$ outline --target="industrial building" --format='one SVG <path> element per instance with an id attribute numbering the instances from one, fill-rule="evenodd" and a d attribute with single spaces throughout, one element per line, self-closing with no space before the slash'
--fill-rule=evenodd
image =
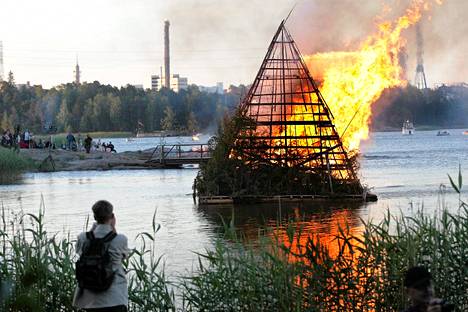
<path id="1" fill-rule="evenodd" d="M 215 86 L 205 87 L 207 86 L 198 86 L 198 87 L 201 92 L 214 93 L 219 94 L 223 94 L 224 92 L 223 82 L 217 82 Z"/>
<path id="2" fill-rule="evenodd" d="M 169 81 L 169 88 L 175 92 L 179 92 L 181 90 L 187 90 L 188 88 L 188 80 L 186 77 L 182 77 L 181 78 L 179 74 L 173 74 Z M 165 87 L 165 77 L 162 77 L 162 78 L 158 75 L 152 75 L 151 78 L 151 86 L 152 90 L 157 91 L 158 91 L 163 87 Z"/>

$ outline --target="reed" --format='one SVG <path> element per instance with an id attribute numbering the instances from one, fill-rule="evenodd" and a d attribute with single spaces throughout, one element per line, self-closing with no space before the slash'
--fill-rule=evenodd
<path id="1" fill-rule="evenodd" d="M 216 242 L 213 248 L 198 255 L 198 265 L 194 271 L 170 281 L 165 276 L 161 258 L 155 255 L 155 241 L 159 227 L 153 214 L 152 231 L 139 234 L 137 238 L 139 247 L 133 251 L 125 265 L 128 272 L 129 288 L 129 306 L 132 311 L 399 311 L 408 305 L 402 280 L 405 272 L 412 265 L 426 265 L 434 276 L 436 294 L 455 304 L 458 311 L 468 311 L 468 274 L 466 256 L 468 252 L 468 207 L 461 197 L 457 214 L 443 209 L 432 215 L 421 209 L 413 217 L 393 216 L 389 210 L 380 223 L 363 222 L 362 231 L 355 231 L 346 226 L 339 227 L 331 242 L 322 240 L 319 236 L 309 236 L 296 227 L 297 222 L 274 228 L 254 245 L 238 236 L 232 222 L 225 229 L 225 235 Z M 74 241 L 68 236 L 60 238 L 47 232 L 44 227 L 44 208 L 43 203 L 38 215 L 26 214 L 9 215 L 2 206 L 0 238 L 0 311 L 74 311 L 71 302 L 75 285 L 74 274 Z M 461 194 L 462 180 L 460 174 L 458 180 L 451 179 L 455 191 Z"/>
<path id="2" fill-rule="evenodd" d="M 17 180 L 23 171 L 29 168 L 32 168 L 34 164 L 33 161 L 22 156 L 18 153 L 13 150 L 0 147 L 0 184 L 4 184 L 11 183 Z"/>
<path id="3" fill-rule="evenodd" d="M 22 312 L 63 311 L 78 311 L 71 305 L 76 284 L 74 269 L 74 265 L 77 258 L 74 247 L 76 241 L 71 239 L 69 235 L 59 238 L 56 234 L 52 235 L 45 230 L 44 213 L 45 209 L 42 201 L 38 215 L 20 213 L 16 214 L 9 214 L 2 205 L 1 216 L 0 243 L 0 311 Z M 154 234 L 143 233 L 139 236 L 143 241 L 140 248 L 133 251 L 125 265 L 128 272 L 130 309 L 134 311 L 174 311 L 174 297 L 165 278 L 163 270 L 160 270 L 160 259 L 154 258 L 154 244 L 150 248 L 147 244 L 148 240 L 154 243 L 154 237 L 157 227 L 154 221 Z"/>

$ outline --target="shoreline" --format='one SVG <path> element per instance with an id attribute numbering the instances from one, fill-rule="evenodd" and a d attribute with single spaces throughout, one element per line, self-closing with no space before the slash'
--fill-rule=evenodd
<path id="1" fill-rule="evenodd" d="M 150 156 L 153 149 L 142 151 L 114 153 L 99 151 L 92 151 L 89 155 L 83 151 L 77 152 L 59 149 L 52 150 L 44 149 L 20 149 L 20 155 L 33 160 L 36 165 L 34 169 L 24 171 L 27 172 L 46 172 L 69 171 L 108 170 L 146 169 L 158 169 L 164 167 L 153 164 L 147 164 L 146 161 Z"/>

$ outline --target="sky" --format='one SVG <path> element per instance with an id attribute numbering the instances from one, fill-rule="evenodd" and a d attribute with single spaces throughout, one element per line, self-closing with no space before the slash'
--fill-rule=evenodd
<path id="1" fill-rule="evenodd" d="M 195 0 L 20 0 L 12 1 L 0 0 L 0 39 L 3 43 L 4 74 L 11 70 L 17 83 L 42 84 L 46 88 L 73 81 L 73 73 L 77 57 L 80 65 L 82 81 L 94 81 L 119 86 L 130 84 L 140 84 L 150 88 L 152 74 L 159 74 L 163 61 L 163 34 L 164 20 L 170 20 L 171 54 L 171 72 L 188 78 L 190 83 L 208 86 L 223 82 L 226 88 L 229 84 L 248 84 L 253 81 L 277 27 L 294 7 L 287 26 L 303 54 L 354 49 L 370 34 L 376 31 L 375 23 L 384 18 L 396 17 L 408 4 L 410 0 Z M 442 83 L 468 82 L 468 0 L 445 0 L 444 4 L 435 6 L 434 10 L 423 18 L 422 24 L 425 43 L 425 70 L 429 86 Z M 415 66 L 414 30 L 410 29 L 406 33 L 408 44 L 408 78 L 413 79 Z"/>

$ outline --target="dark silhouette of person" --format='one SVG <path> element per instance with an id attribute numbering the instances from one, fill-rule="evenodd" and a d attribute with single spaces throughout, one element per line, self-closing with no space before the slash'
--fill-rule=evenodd
<path id="1" fill-rule="evenodd" d="M 113 144 L 111 143 L 113 142 L 109 142 L 109 145 L 108 143 L 107 148 L 109 148 L 110 152 L 116 152 L 114 153 L 118 152 L 116 151 Z"/>
<path id="2" fill-rule="evenodd" d="M 90 151 L 92 144 L 92 139 L 89 134 L 88 134 L 84 141 L 84 146 L 87 154 L 88 153 L 89 155 Z"/>
<path id="3" fill-rule="evenodd" d="M 407 294 L 411 301 L 412 305 L 403 312 L 446 312 L 454 310 L 454 306 L 445 302 L 443 299 L 434 297 L 434 292 L 432 282 L 432 275 L 425 267 L 421 266 L 410 267 L 406 273 L 404 283 L 406 288 Z"/>

